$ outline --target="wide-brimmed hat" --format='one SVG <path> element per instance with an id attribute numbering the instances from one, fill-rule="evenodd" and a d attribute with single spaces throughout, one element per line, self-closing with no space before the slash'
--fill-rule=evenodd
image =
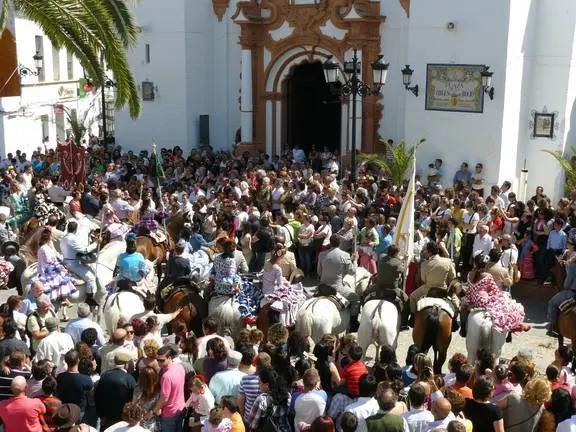
<path id="1" fill-rule="evenodd" d="M 52 418 L 52 423 L 57 426 L 61 428 L 69 428 L 74 426 L 80 419 L 81 410 L 79 406 L 75 404 L 64 404 L 59 407 L 55 413 Z"/>
<path id="2" fill-rule="evenodd" d="M 19 251 L 19 245 L 17 242 L 13 241 L 5 241 L 0 247 L 0 254 L 5 255 L 9 254 L 6 252 L 10 252 L 9 255 L 14 255 L 18 253 Z M 13 248 L 14 250 L 13 252 L 8 249 Z"/>

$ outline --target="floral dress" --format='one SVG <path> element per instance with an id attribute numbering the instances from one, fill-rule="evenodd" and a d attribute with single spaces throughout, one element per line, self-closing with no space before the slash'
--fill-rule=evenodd
<path id="1" fill-rule="evenodd" d="M 261 303 L 262 307 L 270 303 L 272 309 L 280 313 L 280 320 L 283 325 L 290 326 L 294 324 L 296 319 L 296 315 L 300 307 L 306 298 L 301 284 L 290 284 L 288 280 L 283 277 L 281 267 L 277 264 L 273 264 L 270 270 L 266 271 L 266 266 L 262 276 L 262 289 L 263 297 Z"/>
<path id="2" fill-rule="evenodd" d="M 502 333 L 506 333 L 521 330 L 525 315 L 524 309 L 522 305 L 511 298 L 509 293 L 502 291 L 496 284 L 491 274 L 484 274 L 478 282 L 472 282 L 469 276 L 468 283 L 468 288 L 463 302 L 471 309 L 476 308 L 482 308 L 487 310 L 492 320 L 495 330 Z"/>
<path id="3" fill-rule="evenodd" d="M 44 292 L 53 301 L 68 297 L 78 290 L 74 285 L 73 280 L 68 271 L 61 263 L 58 254 L 51 243 L 46 243 L 39 248 L 37 257 L 38 259 L 38 275 L 29 281 L 29 286 L 38 280 L 44 285 Z"/>
<path id="4" fill-rule="evenodd" d="M 149 400 L 145 400 L 143 396 L 142 392 L 138 386 L 134 392 L 134 399 L 141 407 L 145 413 L 152 413 L 154 408 L 158 401 L 160 395 L 157 393 Z M 143 420 L 140 422 L 140 426 L 151 432 L 155 432 L 160 431 L 160 422 L 159 417 L 153 414 L 151 419 L 147 420 Z"/>

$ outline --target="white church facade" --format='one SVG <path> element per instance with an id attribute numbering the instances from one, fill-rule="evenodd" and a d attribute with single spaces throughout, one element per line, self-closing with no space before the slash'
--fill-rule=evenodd
<path id="1" fill-rule="evenodd" d="M 264 151 L 273 156 L 297 144 L 305 148 L 326 146 L 345 155 L 351 151 L 353 121 L 356 125 L 358 148 L 363 152 L 383 152 L 379 137 L 411 143 L 424 137 L 428 141 L 419 148 L 418 164 L 421 171 L 436 158 L 443 158 L 447 185 L 462 162 L 483 163 L 487 186 L 510 179 L 517 191 L 523 164 L 528 170 L 528 195 L 540 184 L 553 197 L 562 193 L 563 179 L 558 164 L 541 150 L 568 150 L 576 142 L 576 2 L 572 0 L 485 0 L 481 2 L 448 0 L 172 0 L 141 0 L 134 11 L 141 29 L 139 44 L 128 56 L 144 99 L 141 118 L 133 122 L 125 111 L 116 115 L 116 137 L 119 144 L 134 150 L 149 148 L 153 138 L 162 148 L 178 145 L 186 150 L 208 143 L 216 149 L 231 149 L 236 140 L 241 150 Z M 359 97 L 356 118 L 352 118 L 351 99 L 336 97 L 324 80 L 322 65 L 330 55 L 341 64 L 350 60 L 356 48 L 362 64 L 361 77 L 367 84 L 372 85 L 371 63 L 380 53 L 389 65 L 388 79 L 379 96 Z M 418 96 L 405 88 L 401 71 L 408 64 L 413 71 L 411 87 L 418 85 Z M 490 88 L 482 87 L 482 73 L 487 66 L 493 74 Z"/>

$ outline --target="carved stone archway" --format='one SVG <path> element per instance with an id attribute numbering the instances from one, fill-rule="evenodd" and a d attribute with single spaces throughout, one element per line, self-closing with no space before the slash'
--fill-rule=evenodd
<path id="1" fill-rule="evenodd" d="M 240 43 L 242 50 L 241 124 L 242 130 L 241 151 L 247 150 L 253 152 L 264 150 L 270 153 L 278 153 L 282 147 L 282 106 L 286 96 L 283 92 L 283 82 L 289 75 L 292 68 L 303 61 L 324 61 L 330 54 L 341 63 L 350 59 L 353 49 L 357 49 L 362 62 L 362 77 L 365 82 L 372 83 L 371 63 L 380 52 L 381 43 L 380 26 L 385 18 L 380 13 L 380 3 L 368 0 L 252 0 L 239 2 L 232 19 L 241 26 Z M 357 143 L 362 143 L 362 151 L 372 152 L 376 146 L 379 124 L 382 114 L 382 105 L 377 103 L 380 96 L 370 96 L 358 102 L 358 119 L 349 119 L 347 101 L 343 101 L 342 118 L 342 149 L 345 154 L 350 138 L 348 132 L 351 121 L 358 121 Z"/>

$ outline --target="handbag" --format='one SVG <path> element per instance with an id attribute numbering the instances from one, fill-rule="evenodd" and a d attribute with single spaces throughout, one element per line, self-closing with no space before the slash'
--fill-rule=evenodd
<path id="1" fill-rule="evenodd" d="M 96 263 L 97 259 L 97 255 L 93 252 L 88 252 L 90 253 L 79 253 L 77 254 L 77 258 L 80 264 L 85 265 L 92 264 Z"/>

